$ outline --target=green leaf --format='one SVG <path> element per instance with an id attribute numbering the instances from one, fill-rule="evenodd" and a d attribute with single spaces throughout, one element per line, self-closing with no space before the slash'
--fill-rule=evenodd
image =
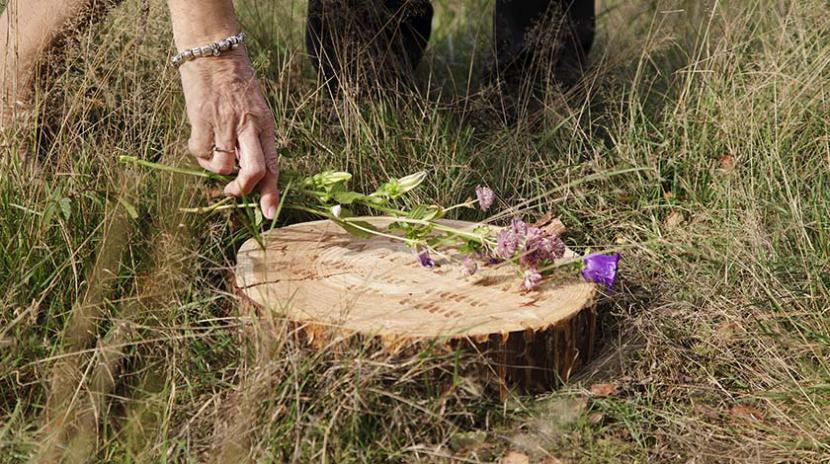
<path id="1" fill-rule="evenodd" d="M 387 227 L 388 230 L 392 232 L 401 231 L 405 231 L 408 224 L 401 222 L 391 222 Z"/>
<path id="2" fill-rule="evenodd" d="M 130 217 L 134 220 L 138 219 L 138 214 L 136 208 L 124 199 L 121 197 L 117 197 L 118 202 L 124 207 Z"/>
<path id="3" fill-rule="evenodd" d="M 443 217 L 444 209 L 437 205 L 425 205 L 421 204 L 416 206 L 407 213 L 407 217 L 420 220 L 431 221 L 437 218 Z"/>
<path id="4" fill-rule="evenodd" d="M 492 230 L 489 226 L 485 225 L 481 224 L 483 225 L 477 225 L 477 226 L 473 228 L 473 233 L 484 236 L 489 236 Z"/>
<path id="5" fill-rule="evenodd" d="M 341 206 L 340 218 L 342 219 L 351 218 L 355 216 L 354 212 L 351 209 L 347 208 Z"/>
<path id="6" fill-rule="evenodd" d="M 415 189 L 420 186 L 427 177 L 427 173 L 423 171 L 398 179 L 396 183 L 398 188 L 397 195 L 402 195 L 410 191 Z"/>
<path id="7" fill-rule="evenodd" d="M 55 203 L 50 203 L 45 209 L 42 216 L 40 223 L 41 223 L 42 227 L 47 228 L 51 225 L 52 219 L 55 209 Z"/>
<path id="8" fill-rule="evenodd" d="M 346 222 L 338 220 L 333 221 L 353 236 L 366 239 L 371 237 L 372 235 L 371 231 L 377 231 L 377 229 L 370 223 L 363 221 Z"/>
<path id="9" fill-rule="evenodd" d="M 260 208 L 256 208 L 254 212 L 255 216 L 255 223 L 258 227 L 262 224 L 263 220 L 263 215 Z"/>
<path id="10" fill-rule="evenodd" d="M 67 221 L 70 220 L 72 212 L 71 203 L 71 199 L 64 197 L 59 200 L 59 204 L 64 217 Z"/>
<path id="11" fill-rule="evenodd" d="M 398 179 L 391 179 L 387 182 L 381 185 L 371 196 L 374 197 L 382 197 L 394 199 L 398 199 L 403 195 L 419 187 L 423 182 L 427 176 L 427 172 L 420 172 Z"/>
<path id="12" fill-rule="evenodd" d="M 459 247 L 459 251 L 466 254 L 470 254 L 484 250 L 480 243 L 473 240 L 466 240 L 463 245 Z"/>
<path id="13" fill-rule="evenodd" d="M 406 238 L 417 241 L 427 239 L 433 230 L 433 225 L 429 224 L 423 225 L 415 225 L 409 224 L 405 229 L 406 233 L 405 234 Z"/>
<path id="14" fill-rule="evenodd" d="M 414 207 L 408 212 L 407 217 L 414 219 L 422 219 L 427 213 L 427 205 L 419 204 Z"/>
<path id="15" fill-rule="evenodd" d="M 422 219 L 428 221 L 432 221 L 438 218 L 443 217 L 444 209 L 441 207 L 436 205 L 432 205 L 427 207 L 427 211 Z"/>
<path id="16" fill-rule="evenodd" d="M 341 192 L 333 192 L 332 196 L 334 200 L 338 203 L 342 205 L 349 205 L 355 202 L 355 201 L 363 199 L 366 196 L 358 192 L 348 191 L 343 191 Z"/>
<path id="17" fill-rule="evenodd" d="M 344 184 L 349 181 L 352 177 L 351 173 L 345 172 L 325 171 L 315 175 L 311 179 L 314 185 L 321 188 L 333 186 L 339 184 Z"/>

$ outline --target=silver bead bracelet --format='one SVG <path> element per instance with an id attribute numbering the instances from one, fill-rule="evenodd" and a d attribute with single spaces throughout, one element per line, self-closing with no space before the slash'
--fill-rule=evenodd
<path id="1" fill-rule="evenodd" d="M 238 34 L 205 46 L 188 49 L 181 52 L 171 58 L 170 62 L 172 66 L 177 68 L 186 62 L 193 60 L 197 58 L 213 56 L 219 56 L 225 52 L 231 50 L 238 48 L 245 40 L 245 35 L 243 31 Z"/>

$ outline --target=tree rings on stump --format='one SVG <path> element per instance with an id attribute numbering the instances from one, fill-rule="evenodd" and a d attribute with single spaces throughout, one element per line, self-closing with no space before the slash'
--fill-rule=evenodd
<path id="1" fill-rule="evenodd" d="M 461 254 L 432 255 L 438 264 L 435 268 L 421 267 L 414 251 L 399 240 L 376 236 L 366 239 L 354 237 L 330 221 L 314 221 L 276 229 L 262 235 L 263 248 L 255 239 L 248 240 L 238 252 L 235 279 L 239 292 L 263 311 L 294 323 L 312 339 L 355 335 L 382 339 L 385 346 L 417 345 L 423 342 L 472 347 L 487 355 L 487 371 L 497 374 L 503 391 L 506 385 L 533 392 L 548 390 L 569 377 L 573 370 L 591 358 L 596 319 L 595 309 L 596 285 L 580 281 L 577 276 L 547 279 L 536 292 L 521 291 L 521 278 L 511 265 L 481 266 L 474 276 L 465 276 L 461 271 Z M 472 229 L 476 224 L 457 221 L 444 221 L 455 228 Z M 364 218 L 376 226 L 385 227 L 390 220 L 376 218 Z"/>

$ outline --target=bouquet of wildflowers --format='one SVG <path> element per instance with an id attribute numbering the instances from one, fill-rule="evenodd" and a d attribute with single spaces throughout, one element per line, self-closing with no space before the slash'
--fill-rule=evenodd
<path id="1" fill-rule="evenodd" d="M 521 278 L 524 291 L 534 291 L 555 268 L 582 262 L 581 274 L 585 280 L 613 289 L 620 254 L 588 254 L 577 260 L 564 258 L 566 247 L 560 236 L 561 228 L 540 224 L 529 224 L 515 216 L 507 227 L 498 228 L 480 224 L 471 231 L 454 228 L 440 221 L 448 212 L 461 208 L 478 208 L 484 211 L 491 210 L 496 200 L 496 194 L 486 186 L 476 186 L 475 196 L 460 204 L 447 207 L 431 204 L 420 204 L 408 209 L 400 209 L 399 200 L 420 186 L 426 178 L 426 173 L 422 172 L 385 182 L 372 193 L 366 194 L 349 190 L 348 183 L 352 177 L 348 172 L 325 171 L 311 176 L 304 176 L 294 173 L 281 173 L 282 198 L 276 220 L 283 208 L 301 211 L 329 219 L 353 235 L 364 238 L 377 235 L 402 241 L 412 248 L 421 265 L 430 268 L 437 266 L 430 252 L 440 253 L 442 249 L 453 249 L 461 251 L 464 257 L 460 267 L 466 275 L 474 275 L 481 266 L 512 265 L 517 267 L 517 278 Z M 225 181 L 230 181 L 228 177 L 202 171 L 177 168 L 149 162 L 130 156 L 122 156 L 121 161 L 155 169 Z M 256 203 L 226 198 L 207 207 L 186 209 L 185 212 L 204 213 L 248 207 L 256 211 L 255 220 L 258 226 L 262 219 Z M 367 209 L 392 221 L 383 231 L 356 216 L 353 212 L 355 208 Z"/>

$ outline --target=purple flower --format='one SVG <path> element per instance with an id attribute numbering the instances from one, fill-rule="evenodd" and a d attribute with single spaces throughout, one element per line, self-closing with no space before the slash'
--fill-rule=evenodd
<path id="1" fill-rule="evenodd" d="M 523 249 L 518 262 L 523 266 L 528 267 L 535 267 L 547 258 L 546 239 L 539 228 L 532 227 L 527 228 L 527 233 Z"/>
<path id="2" fill-rule="evenodd" d="M 487 211 L 491 208 L 495 201 L 496 197 L 495 193 L 489 188 L 485 186 L 477 185 L 475 189 L 476 194 L 479 205 L 482 211 Z"/>
<path id="3" fill-rule="evenodd" d="M 505 228 L 498 233 L 497 238 L 496 257 L 506 260 L 512 258 L 516 251 L 519 245 L 519 236 L 517 236 L 511 228 Z"/>
<path id="4" fill-rule="evenodd" d="M 528 225 L 521 219 L 517 217 L 512 218 L 511 226 L 512 230 L 517 236 L 524 237 L 528 232 Z"/>
<path id="5" fill-rule="evenodd" d="M 422 267 L 431 268 L 435 267 L 436 263 L 430 256 L 428 250 L 424 250 L 418 253 L 418 258 L 419 262 Z"/>
<path id="6" fill-rule="evenodd" d="M 596 254 L 591 254 L 583 258 L 583 262 L 584 266 L 582 272 L 584 279 L 588 281 L 603 285 L 609 289 L 613 288 L 615 281 L 620 254 L 616 253 L 612 255 Z"/>
<path id="7" fill-rule="evenodd" d="M 562 257 L 565 252 L 565 243 L 557 236 L 547 236 L 543 230 L 532 226 L 527 228 L 527 233 L 523 249 L 519 261 L 522 266 L 529 267 L 537 267 L 545 261 L 553 261 Z"/>
<path id="8" fill-rule="evenodd" d="M 534 268 L 530 268 L 525 271 L 524 276 L 523 287 L 526 291 L 530 291 L 538 287 L 542 280 L 542 275 Z"/>
<path id="9" fill-rule="evenodd" d="M 566 250 L 566 246 L 559 236 L 554 236 L 545 238 L 544 247 L 548 257 L 548 259 L 553 260 L 559 259 L 563 257 Z"/>
<path id="10" fill-rule="evenodd" d="M 463 263 L 463 268 L 462 272 L 466 275 L 472 275 L 476 273 L 478 266 L 475 260 L 468 256 L 465 259 Z"/>

